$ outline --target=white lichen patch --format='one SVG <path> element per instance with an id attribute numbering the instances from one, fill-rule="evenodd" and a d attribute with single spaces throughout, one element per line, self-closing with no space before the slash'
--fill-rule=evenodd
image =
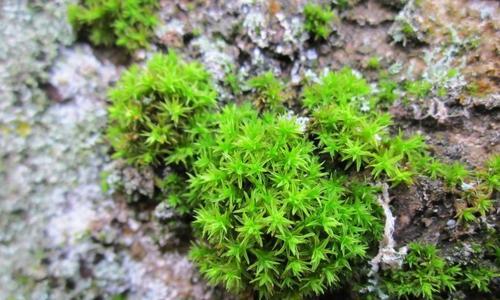
<path id="1" fill-rule="evenodd" d="M 88 231 L 92 222 L 98 220 L 99 217 L 92 205 L 92 201 L 82 201 L 76 198 L 80 195 L 89 195 L 93 194 L 99 197 L 100 191 L 98 187 L 94 185 L 90 185 L 88 186 L 80 186 L 71 194 L 65 196 L 66 200 L 57 211 L 54 217 L 51 218 L 47 226 L 46 234 L 51 245 L 55 247 L 60 246 L 71 246 L 78 242 L 81 237 Z"/>
<path id="2" fill-rule="evenodd" d="M 422 43 L 426 42 L 427 38 L 427 33 L 429 29 L 422 14 L 419 13 L 419 5 L 413 0 L 409 0 L 404 7 L 395 18 L 393 25 L 389 28 L 389 33 L 392 37 L 395 43 L 401 43 L 405 47 L 408 43 L 413 42 L 417 42 Z"/>
<path id="3" fill-rule="evenodd" d="M 165 34 L 170 33 L 174 33 L 180 36 L 181 36 L 185 33 L 184 24 L 184 23 L 177 19 L 172 19 L 167 23 L 157 27 L 155 30 L 155 35 L 159 38 L 163 37 Z"/>
<path id="4" fill-rule="evenodd" d="M 72 98 L 83 97 L 90 93 L 105 96 L 107 87 L 103 83 L 110 83 L 116 81 L 118 74 L 116 67 L 107 61 L 101 62 L 93 55 L 89 45 L 84 45 L 71 49 L 63 49 L 61 53 L 61 57 L 53 66 L 49 79 L 50 84 L 56 87 L 63 99 L 68 99 Z M 93 80 L 96 76 L 100 78 L 102 82 L 97 82 Z"/>
<path id="5" fill-rule="evenodd" d="M 121 160 L 115 160 L 103 167 L 103 174 L 106 174 L 105 178 L 100 179 L 105 182 L 109 189 L 108 193 L 111 194 L 119 190 L 121 190 L 129 196 L 131 201 L 138 200 L 139 196 L 153 197 L 154 191 L 154 174 L 152 168 L 146 167 L 140 169 L 126 164 L 126 162 Z"/>
<path id="6" fill-rule="evenodd" d="M 227 48 L 227 44 L 224 41 L 219 39 L 215 40 L 209 40 L 206 36 L 202 36 L 193 40 L 192 44 L 195 49 L 202 55 L 201 60 L 205 66 L 212 75 L 214 79 L 222 81 L 228 71 L 230 66 L 234 64 L 233 58 L 223 51 Z"/>
<path id="7" fill-rule="evenodd" d="M 64 49 L 60 37 L 71 37 L 64 17 L 66 9 L 63 2 L 55 2 L 33 10 L 33 3 L 13 1 L 2 4 L 8 17 L 0 21 L 2 28 L 2 45 L 7 51 L 0 64 L 0 107 L 0 156 L 2 160 L 0 171 L 0 216 L 0 299 L 94 299 L 99 297 L 110 299 L 116 295 L 127 293 L 128 299 L 178 299 L 186 294 L 198 299 L 209 299 L 211 290 L 202 283 L 191 284 L 195 271 L 184 255 L 177 253 L 160 253 L 151 237 L 143 231 L 141 223 L 135 220 L 124 205 L 117 202 L 101 191 L 101 174 L 109 163 L 109 149 L 104 137 L 107 120 L 106 103 L 106 92 L 119 75 L 118 68 L 104 59 L 98 59 L 86 44 Z M 51 92 L 42 88 L 51 85 Z"/>
<path id="8" fill-rule="evenodd" d="M 263 12 L 257 7 L 252 6 L 246 14 L 245 18 L 243 22 L 243 26 L 247 34 L 253 42 L 259 46 L 259 47 L 264 48 L 268 46 L 268 31 L 265 29 L 269 27 L 268 26 L 267 20 Z"/>
<path id="9" fill-rule="evenodd" d="M 309 117 L 299 116 L 295 115 L 295 114 L 293 111 L 289 110 L 283 117 L 287 120 L 291 120 L 295 121 L 301 132 L 302 133 L 304 133 L 306 131 L 308 123 L 309 123 L 310 119 Z"/>

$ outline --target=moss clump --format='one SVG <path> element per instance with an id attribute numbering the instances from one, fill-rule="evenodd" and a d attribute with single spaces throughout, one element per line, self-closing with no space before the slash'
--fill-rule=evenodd
<path id="1" fill-rule="evenodd" d="M 395 135 L 388 131 L 392 125 L 391 117 L 378 111 L 375 106 L 383 98 L 373 92 L 366 81 L 349 69 L 327 74 L 320 83 L 305 87 L 302 103 L 297 103 L 297 110 L 304 113 L 299 117 L 284 113 L 284 85 L 269 72 L 248 81 L 257 95 L 255 104 L 227 105 L 220 112 L 215 109 L 215 93 L 207 73 L 197 63 L 185 63 L 172 53 L 154 56 L 143 70 L 133 66 L 110 93 L 111 100 L 109 137 L 118 157 L 138 166 L 148 165 L 157 170 L 157 187 L 163 192 L 160 196 L 183 212 L 194 212 L 194 224 L 198 238 L 190 253 L 203 275 L 213 284 L 220 284 L 237 293 L 252 292 L 265 299 L 302 299 L 311 295 L 319 295 L 331 288 L 337 288 L 364 276 L 363 269 L 380 236 L 383 221 L 377 202 L 377 181 L 389 181 L 395 184 L 411 184 L 415 175 L 428 172 L 447 179 L 453 185 L 463 184 L 464 176 L 458 167 L 452 167 L 451 174 L 445 174 L 428 155 L 423 138 L 418 135 L 407 137 L 402 133 Z M 452 284 L 440 277 L 453 275 L 431 251 L 414 249 L 416 259 L 438 264 L 439 280 L 429 279 L 420 295 L 414 291 L 415 280 L 428 265 L 424 263 L 416 269 L 409 265 L 409 275 L 390 275 L 386 288 L 396 295 L 428 297 L 437 289 L 451 289 Z M 162 174 L 167 167 L 174 171 L 163 179 Z M 497 168 L 494 161 L 488 170 Z"/>
<path id="2" fill-rule="evenodd" d="M 237 96 L 241 94 L 242 90 L 241 86 L 240 85 L 240 78 L 233 65 L 230 65 L 227 71 L 226 72 L 224 80 L 224 86 L 228 88 L 232 94 L 232 95 Z"/>
<path id="3" fill-rule="evenodd" d="M 321 83 L 310 86 L 305 88 L 303 103 L 306 108 L 313 109 L 327 105 L 339 103 L 348 104 L 346 103 L 359 104 L 363 97 L 367 97 L 371 91 L 369 86 L 365 80 L 359 77 L 349 68 L 345 68 L 335 73 L 330 72 L 323 78 Z M 359 110 L 360 106 L 356 108 Z"/>
<path id="4" fill-rule="evenodd" d="M 346 168 L 354 165 L 356 172 L 366 169 L 370 170 L 374 179 L 385 178 L 397 184 L 402 182 L 411 183 L 413 175 L 419 173 L 418 166 L 419 162 L 426 156 L 425 150 L 426 146 L 421 137 L 417 136 L 407 139 L 400 135 L 392 137 L 387 130 L 392 123 L 391 118 L 388 114 L 383 114 L 369 108 L 375 104 L 370 97 L 370 89 L 368 85 L 363 79 L 359 78 L 349 69 L 345 69 L 337 73 L 331 73 L 325 76 L 323 83 L 311 86 L 305 90 L 304 104 L 312 111 L 314 121 L 312 134 L 318 141 L 322 152 L 328 154 L 336 163 L 346 162 Z"/>
<path id="5" fill-rule="evenodd" d="M 191 256 L 198 264 L 202 273 L 214 284 L 222 284 L 232 291 L 252 290 L 263 298 L 290 299 L 322 294 L 327 288 L 338 287 L 358 274 L 360 265 L 380 233 L 381 221 L 376 202 L 376 189 L 370 183 L 375 179 L 390 180 L 396 183 L 410 183 L 413 175 L 418 171 L 413 162 L 425 155 L 425 145 L 420 136 L 405 138 L 401 134 L 394 137 L 387 132 L 392 120 L 388 115 L 362 110 L 364 101 L 370 101 L 371 92 L 367 83 L 348 69 L 326 75 L 322 83 L 310 86 L 305 90 L 303 103 L 311 112 L 312 119 L 308 128 L 302 128 L 295 118 L 278 114 L 273 110 L 260 112 L 248 105 L 226 107 L 215 119 L 213 137 L 204 141 L 190 181 L 190 197 L 200 200 L 194 221 L 202 238 L 192 250 Z"/>
<path id="6" fill-rule="evenodd" d="M 487 186 L 488 192 L 492 193 L 495 191 L 500 191 L 500 154 L 498 153 L 491 156 L 486 163 L 484 169 L 479 172 L 479 176 L 485 181 Z"/>
<path id="7" fill-rule="evenodd" d="M 444 259 L 439 256 L 435 247 L 430 245 L 423 245 L 414 243 L 409 245 L 409 252 L 405 259 L 405 264 L 401 270 L 393 271 L 389 272 L 384 281 L 385 288 L 389 294 L 401 298 L 413 296 L 418 298 L 433 299 L 435 295 L 445 291 L 450 292 L 456 290 L 455 286 L 460 282 L 457 279 L 461 269 L 457 266 L 450 267 Z"/>
<path id="8" fill-rule="evenodd" d="M 252 78 L 248 81 L 248 85 L 256 91 L 256 96 L 254 102 L 255 106 L 260 109 L 277 110 L 284 110 L 283 103 L 285 99 L 284 92 L 284 86 L 282 82 L 276 78 L 272 72 L 266 72 L 266 73 L 256 76 Z"/>
<path id="9" fill-rule="evenodd" d="M 407 299 L 412 297 L 428 299 L 437 299 L 440 295 L 454 292 L 459 288 L 463 290 L 485 292 L 489 292 L 489 285 L 492 279 L 499 276 L 498 271 L 490 266 L 474 265 L 469 265 L 465 266 L 455 263 L 450 263 L 440 256 L 438 250 L 435 246 L 412 243 L 409 246 L 409 253 L 405 258 L 404 267 L 400 270 L 387 271 L 382 274 L 384 279 L 382 283 L 385 290 L 391 297 Z"/>
<path id="10" fill-rule="evenodd" d="M 377 208 L 375 190 L 366 184 L 350 182 L 343 176 L 326 172 L 315 154 L 315 145 L 305 137 L 295 120 L 269 113 L 260 114 L 249 105 L 226 107 L 216 118 L 216 126 L 213 141 L 204 145 L 200 159 L 195 162 L 195 171 L 190 182 L 190 193 L 201 200 L 201 207 L 196 211 L 195 224 L 202 234 L 202 240 L 191 252 L 191 256 L 198 264 L 202 273 L 214 284 L 222 284 L 232 291 L 253 290 L 261 297 L 285 299 L 300 298 L 306 295 L 321 294 L 329 287 L 336 286 L 351 276 L 351 269 L 365 257 L 371 241 L 375 241 L 381 225 L 373 213 Z"/>
<path id="11" fill-rule="evenodd" d="M 412 23 L 407 22 L 403 22 L 403 23 L 401 26 L 401 32 L 405 35 L 406 39 L 411 40 L 416 39 L 417 35 L 416 31 L 411 24 Z"/>
<path id="12" fill-rule="evenodd" d="M 366 63 L 366 67 L 371 70 L 378 70 L 381 66 L 381 60 L 380 58 L 376 56 L 373 56 L 369 58 Z"/>
<path id="13" fill-rule="evenodd" d="M 216 93 L 211 83 L 209 74 L 197 63 L 184 63 L 174 52 L 170 52 L 166 55 L 156 55 L 151 58 L 144 69 L 134 66 L 125 73 L 115 87 L 109 94 L 112 104 L 109 109 L 110 121 L 110 126 L 108 130 L 108 137 L 115 150 L 114 157 L 126 159 L 130 164 L 147 165 L 157 165 L 163 163 L 180 163 L 187 164 L 192 157 L 194 152 L 192 145 L 199 135 L 207 130 L 204 125 L 210 110 L 214 108 Z"/>
<path id="14" fill-rule="evenodd" d="M 379 89 L 377 97 L 379 98 L 379 101 L 388 104 L 392 104 L 398 97 L 398 90 L 397 92 L 398 85 L 397 83 L 389 79 L 381 79 L 378 83 L 378 87 Z"/>
<path id="15" fill-rule="evenodd" d="M 460 198 L 464 199 L 467 205 L 459 208 L 457 211 L 457 216 L 460 221 L 469 222 L 475 221 L 478 216 L 486 216 L 489 211 L 493 208 L 494 199 L 496 199 L 497 194 L 500 189 L 500 156 L 497 154 L 493 156 L 486 162 L 485 166 L 476 172 L 467 171 L 464 166 L 456 167 L 456 164 L 444 169 L 451 170 L 452 178 L 459 177 L 453 181 L 461 184 L 461 188 L 463 191 Z M 467 177 L 471 183 L 471 184 L 464 182 Z M 445 175 L 445 179 L 451 175 Z M 445 173 L 451 173 L 449 171 Z"/>
<path id="16" fill-rule="evenodd" d="M 420 80 L 416 81 L 410 81 L 406 82 L 405 86 L 405 90 L 409 96 L 413 97 L 417 100 L 425 98 L 430 93 L 432 88 L 432 84 L 430 82 L 423 80 Z"/>
<path id="17" fill-rule="evenodd" d="M 315 4 L 308 3 L 304 7 L 305 24 L 304 25 L 305 29 L 316 39 L 326 39 L 331 34 L 332 30 L 331 23 L 335 15 L 329 8 L 320 6 Z"/>
<path id="18" fill-rule="evenodd" d="M 446 164 L 437 160 L 427 156 L 422 158 L 419 162 L 422 173 L 433 179 L 440 179 L 444 181 L 448 190 L 457 195 L 460 199 L 464 200 L 463 205 L 458 206 L 456 215 L 459 220 L 467 223 L 468 222 L 476 221 L 478 216 L 485 216 L 492 209 L 495 196 L 499 189 L 500 168 L 498 154 L 493 154 L 483 167 L 478 170 L 473 170 L 466 167 L 463 163 L 457 162 Z"/>
<path id="19" fill-rule="evenodd" d="M 147 47 L 149 39 L 152 37 L 154 27 L 158 21 L 155 12 L 159 2 L 155 0 L 83 0 L 78 4 L 73 4 L 68 7 L 68 17 L 75 30 L 82 33 L 88 34 L 90 41 L 96 45 L 110 46 L 115 45 L 131 52 L 141 48 Z"/>
<path id="20" fill-rule="evenodd" d="M 109 96 L 112 102 L 109 108 L 109 117 L 110 123 L 107 133 L 108 138 L 115 151 L 113 157 L 123 159 L 129 163 L 138 166 L 154 166 L 159 172 L 158 176 L 162 176 L 165 166 L 183 170 L 177 174 L 172 173 L 158 186 L 168 189 L 168 196 L 173 206 L 181 206 L 186 211 L 179 185 L 185 176 L 184 172 L 189 169 L 196 154 L 196 142 L 209 132 L 209 122 L 216 104 L 216 93 L 212 85 L 209 74 L 197 63 L 184 63 L 174 52 L 170 52 L 166 55 L 156 54 L 148 62 L 145 68 L 134 66 L 124 73 L 117 85 L 110 91 Z"/>

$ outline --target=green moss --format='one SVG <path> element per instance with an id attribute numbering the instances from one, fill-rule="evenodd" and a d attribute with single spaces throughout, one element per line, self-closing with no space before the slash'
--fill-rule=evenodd
<path id="1" fill-rule="evenodd" d="M 77 32 L 86 34 L 92 43 L 96 45 L 110 46 L 115 45 L 132 52 L 140 48 L 144 48 L 148 46 L 149 40 L 153 35 L 153 30 L 158 21 L 155 12 L 158 5 L 158 1 L 152 0 L 83 0 L 78 4 L 73 4 L 68 7 L 68 19 Z"/>
<path id="2" fill-rule="evenodd" d="M 466 90 L 470 95 L 475 96 L 479 96 L 481 95 L 479 85 L 475 82 L 471 82 L 473 83 L 469 83 L 466 87 Z"/>
<path id="3" fill-rule="evenodd" d="M 489 285 L 492 279 L 496 278 L 500 276 L 499 272 L 491 268 L 480 266 L 479 268 L 476 266 L 469 266 L 464 270 L 463 274 L 465 278 L 462 280 L 463 284 L 469 287 L 469 289 L 474 290 L 481 292 L 490 292 Z"/>
<path id="4" fill-rule="evenodd" d="M 378 70 L 380 67 L 380 58 L 375 56 L 369 58 L 366 64 L 367 68 L 373 70 Z"/>
<path id="5" fill-rule="evenodd" d="M 378 84 L 379 90 L 378 97 L 380 102 L 390 104 L 394 103 L 394 102 L 398 97 L 397 89 L 399 85 L 395 82 L 391 80 L 387 79 L 381 79 Z"/>
<path id="6" fill-rule="evenodd" d="M 412 81 L 406 82 L 405 87 L 407 94 L 418 99 L 422 99 L 426 97 L 429 93 L 431 91 L 432 85 L 431 83 L 425 80 L 418 80 L 416 81 Z"/>
<path id="7" fill-rule="evenodd" d="M 341 72 L 327 74 L 322 83 L 307 88 L 304 93 L 304 104 L 313 111 L 314 124 L 312 132 L 317 138 L 323 152 L 328 154 L 336 163 L 345 162 L 345 169 L 355 166 L 355 170 L 368 169 L 375 179 L 385 178 L 396 184 L 403 182 L 410 183 L 416 170 L 416 161 L 425 154 L 425 144 L 421 138 L 417 136 L 407 139 L 400 135 L 393 138 L 387 130 L 392 123 L 391 116 L 375 111 L 363 112 L 363 105 L 371 91 L 364 79 L 356 77 L 349 69 L 343 69 Z"/>
<path id="8" fill-rule="evenodd" d="M 137 166 L 146 165 L 152 166 L 159 171 L 158 176 L 162 176 L 164 168 L 168 166 L 176 170 L 182 170 L 178 174 L 170 172 L 165 180 L 169 185 L 159 180 L 158 184 L 168 195 L 173 205 L 178 206 L 184 212 L 188 211 L 183 200 L 183 191 L 179 185 L 181 181 L 186 181 L 184 172 L 188 171 L 196 154 L 196 142 L 202 139 L 209 132 L 210 120 L 215 104 L 216 93 L 212 85 L 210 75 L 197 63 L 184 63 L 174 52 L 170 52 L 166 55 L 157 54 L 150 59 L 144 69 L 134 66 L 124 73 L 114 89 L 110 91 L 109 96 L 112 102 L 109 108 L 109 116 L 110 124 L 107 132 L 107 136 L 115 151 L 112 157 L 123 159 L 129 163 Z"/>
<path id="9" fill-rule="evenodd" d="M 487 161 L 484 167 L 475 172 L 467 172 L 467 175 L 470 177 L 471 185 L 467 184 L 469 187 L 464 190 L 461 196 L 466 202 L 467 206 L 462 208 L 457 211 L 457 215 L 458 219 L 464 222 L 470 222 L 475 221 L 478 216 L 484 216 L 488 214 L 493 207 L 493 200 L 496 194 L 500 189 L 499 181 L 500 177 L 500 170 L 499 155 L 495 154 Z M 462 167 L 458 167 L 459 173 L 463 172 L 465 174 Z"/>
<path id="10" fill-rule="evenodd" d="M 315 154 L 315 145 L 305 138 L 294 118 L 289 119 L 270 113 L 259 114 L 254 108 L 246 104 L 242 106 L 228 106 L 216 117 L 217 126 L 212 143 L 206 144 L 201 157 L 195 164 L 195 171 L 190 181 L 191 196 L 201 200 L 201 207 L 196 211 L 195 222 L 203 238 L 191 252 L 191 256 L 212 284 L 221 284 L 232 291 L 253 290 L 262 298 L 293 299 L 314 294 L 320 294 L 330 287 L 337 286 L 352 275 L 353 266 L 363 261 L 371 242 L 377 239 L 381 224 L 373 212 L 377 210 L 375 191 L 370 185 L 349 183 L 344 177 L 332 173 L 328 175 Z"/>
<path id="11" fill-rule="evenodd" d="M 312 120 L 307 132 L 303 132 L 295 120 L 264 110 L 261 114 L 249 105 L 227 107 L 215 117 L 216 126 L 212 140 L 207 139 L 190 181 L 190 197 L 200 200 L 194 221 L 202 238 L 190 254 L 210 282 L 223 285 L 234 291 L 252 290 L 263 298 L 301 298 L 310 295 L 323 293 L 327 288 L 336 287 L 348 280 L 360 270 L 359 265 L 380 234 L 381 222 L 375 196 L 376 190 L 368 182 L 381 178 L 397 183 L 411 183 L 416 168 L 411 158 L 424 156 L 425 146 L 422 137 L 391 136 L 388 129 L 392 122 L 388 114 L 366 113 L 360 109 L 365 97 L 369 97 L 370 89 L 367 83 L 348 69 L 328 74 L 321 83 L 305 88 L 303 104 L 310 110 Z M 318 151 L 329 155 L 325 157 L 317 156 Z"/>
<path id="12" fill-rule="evenodd" d="M 108 173 L 110 172 L 102 171 L 100 174 L 100 186 L 103 193 L 107 193 L 110 189 L 110 186 L 107 180 L 110 174 Z"/>
<path id="13" fill-rule="evenodd" d="M 449 266 L 445 260 L 439 256 L 436 248 L 431 245 L 424 245 L 413 243 L 409 245 L 409 252 L 405 259 L 405 264 L 401 270 L 393 271 L 388 272 L 383 283 L 385 288 L 389 294 L 399 298 L 418 297 L 416 298 L 434 299 L 438 293 L 447 292 L 455 291 L 456 287 L 459 283 L 458 277 L 460 273 L 460 267 L 456 266 Z"/>
<path id="14" fill-rule="evenodd" d="M 112 103 L 109 109 L 110 125 L 108 132 L 109 139 L 116 152 L 113 157 L 126 159 L 129 163 L 142 165 L 168 163 L 182 163 L 186 165 L 192 157 L 193 150 L 191 147 L 194 140 L 207 129 L 202 125 L 206 122 L 207 112 L 215 106 L 215 91 L 211 84 L 209 74 L 199 65 L 195 63 L 186 63 L 179 59 L 173 51 L 166 55 L 155 55 L 147 64 L 146 68 L 142 69 L 136 66 L 131 67 L 122 77 L 115 87 L 109 93 Z"/>
<path id="15" fill-rule="evenodd" d="M 500 154 L 496 153 L 491 156 L 486 163 L 485 167 L 480 173 L 481 178 L 486 181 L 488 188 L 490 192 L 496 191 L 500 191 Z"/>
<path id="16" fill-rule="evenodd" d="M 276 78 L 272 72 L 267 72 L 263 74 L 252 78 L 248 81 L 248 85 L 253 88 L 256 93 L 254 103 L 255 106 L 260 109 L 277 110 L 281 110 L 284 108 L 282 103 L 285 99 L 284 90 L 284 86 L 282 82 Z"/>
<path id="17" fill-rule="evenodd" d="M 442 170 L 442 175 L 449 186 L 454 187 L 458 184 L 462 183 L 468 177 L 469 173 L 465 166 L 458 162 L 456 162 L 450 165 L 443 165 L 444 168 Z"/>
<path id="18" fill-rule="evenodd" d="M 242 91 L 240 84 L 240 81 L 237 72 L 234 70 L 234 66 L 231 65 L 228 69 L 225 75 L 224 81 L 224 85 L 230 89 L 233 95 L 239 95 Z"/>
<path id="19" fill-rule="evenodd" d="M 411 24 L 411 23 L 404 21 L 406 22 L 402 22 L 401 27 L 401 32 L 403 33 L 407 40 L 412 40 L 416 38 L 416 34 L 417 35 L 415 30 Z"/>
<path id="20" fill-rule="evenodd" d="M 459 75 L 459 71 L 455 68 L 452 68 L 448 70 L 446 77 L 449 79 L 453 78 Z"/>
<path id="21" fill-rule="evenodd" d="M 409 252 L 405 259 L 403 268 L 399 270 L 390 270 L 382 273 L 383 278 L 382 285 L 386 292 L 392 297 L 406 299 L 414 297 L 428 299 L 439 299 L 441 295 L 453 292 L 459 288 L 463 290 L 484 292 L 488 292 L 491 280 L 499 275 L 496 268 L 489 266 L 468 264 L 464 265 L 449 262 L 439 255 L 439 251 L 434 245 L 425 245 L 412 242 L 409 246 Z"/>
<path id="22" fill-rule="evenodd" d="M 253 90 L 254 106 L 247 102 L 216 109 L 216 95 L 207 72 L 196 63 L 185 63 L 172 52 L 167 55 L 155 55 L 143 69 L 136 66 L 130 68 L 111 92 L 109 139 L 115 150 L 114 156 L 137 166 L 149 165 L 155 169 L 157 190 L 161 191 L 159 197 L 185 213 L 194 212 L 194 226 L 197 239 L 189 255 L 210 283 L 219 284 L 236 293 L 253 293 L 265 299 L 300 299 L 336 288 L 363 277 L 364 268 L 381 235 L 383 218 L 377 202 L 378 187 L 373 183 L 390 181 L 393 185 L 411 184 L 417 174 L 446 179 L 451 189 L 456 189 L 472 175 L 459 164 L 446 166 L 429 156 L 423 136 L 409 136 L 401 132 L 395 135 L 391 117 L 379 111 L 375 105 L 383 99 L 392 97 L 395 87 L 390 82 L 386 91 L 374 93 L 366 81 L 348 68 L 325 75 L 321 82 L 305 87 L 301 103 L 296 103 L 301 119 L 285 113 L 285 87 L 271 72 L 249 79 L 248 84 Z M 448 266 L 431 248 L 412 247 L 403 273 L 390 273 L 385 288 L 398 297 L 431 297 L 440 291 L 452 291 L 458 282 L 466 282 L 463 278 L 455 278 L 456 268 Z M 472 272 L 467 284 L 483 290 L 485 279 Z M 486 177 L 498 173 L 498 159 L 493 159 L 484 170 Z M 424 276 L 422 288 L 417 292 L 416 282 L 428 270 L 436 270 L 438 278 Z M 486 213 L 491 198 L 482 197 L 476 206 Z M 309 121 L 304 125 L 302 117 L 307 117 Z M 484 187 L 496 184 L 493 180 Z"/>
<path id="23" fill-rule="evenodd" d="M 326 39 L 331 34 L 332 30 L 331 23 L 335 15 L 329 8 L 314 4 L 309 3 L 304 6 L 305 25 L 304 26 L 305 30 L 309 32 L 315 39 Z"/>
<path id="24" fill-rule="evenodd" d="M 360 78 L 348 68 L 345 68 L 335 73 L 328 73 L 322 80 L 321 84 L 316 84 L 306 88 L 304 94 L 303 104 L 306 108 L 311 109 L 334 103 L 345 104 L 350 103 L 354 103 L 358 104 L 362 97 L 366 97 L 371 91 L 369 86 L 364 79 Z"/>
<path id="25" fill-rule="evenodd" d="M 481 38 L 479 35 L 475 35 L 471 37 L 467 39 L 466 38 L 465 45 L 464 45 L 466 50 L 471 51 L 479 48 L 482 42 Z"/>

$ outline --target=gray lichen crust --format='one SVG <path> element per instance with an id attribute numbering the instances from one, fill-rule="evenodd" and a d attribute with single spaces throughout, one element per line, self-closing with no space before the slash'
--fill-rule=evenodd
<path id="1" fill-rule="evenodd" d="M 66 20 L 65 1 L 8 1 L 1 4 L 0 33 L 0 138 L 0 229 L 0 299 L 93 299 L 100 297 L 107 299 L 126 293 L 130 299 L 178 299 L 187 295 L 197 299 L 208 299 L 213 291 L 196 278 L 195 270 L 184 254 L 176 252 L 161 253 L 155 243 L 154 239 L 123 203 L 117 202 L 101 190 L 101 171 L 109 169 L 108 147 L 103 138 L 103 132 L 107 122 L 106 90 L 118 78 L 119 70 L 105 59 L 98 59 L 87 44 L 64 48 L 74 39 Z"/>

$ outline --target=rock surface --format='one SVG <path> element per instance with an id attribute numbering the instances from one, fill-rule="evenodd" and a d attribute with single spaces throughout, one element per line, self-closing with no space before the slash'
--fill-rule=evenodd
<path id="1" fill-rule="evenodd" d="M 125 65 L 114 54 L 76 40 L 66 19 L 66 1 L 22 0 L 5 0 L 0 5 L 0 299 L 120 299 L 123 294 L 129 299 L 219 299 L 232 297 L 205 284 L 185 255 L 189 229 L 186 223 L 169 228 L 168 221 L 180 219 L 164 204 L 157 206 L 139 200 L 152 194 L 154 189 L 150 170 L 138 170 L 111 161 L 104 133 L 106 122 L 106 90 L 116 81 Z M 379 71 L 368 68 L 367 61 L 374 56 L 380 59 L 380 67 L 399 79 L 423 78 L 432 84 L 430 95 L 424 99 L 412 99 L 408 105 L 402 101 L 409 96 L 400 91 L 396 102 L 390 109 L 399 125 L 410 132 L 421 132 L 436 155 L 448 162 L 459 160 L 477 168 L 493 153 L 500 153 L 499 41 L 500 7 L 497 1 L 475 0 L 409 1 L 351 1 L 353 6 L 339 12 L 333 33 L 326 41 L 314 42 L 303 28 L 303 0 L 237 1 L 208 1 L 160 0 L 160 22 L 150 49 L 136 53 L 131 60 L 140 64 L 155 51 L 174 49 L 187 59 L 199 59 L 212 74 L 222 102 L 235 101 L 225 80 L 228 73 L 235 72 L 244 92 L 249 90 L 243 82 L 251 76 L 269 70 L 299 89 L 303 83 L 318 80 L 326 71 L 348 66 L 360 71 L 369 79 L 377 78 Z M 485 218 L 478 225 L 465 228 L 456 222 L 457 195 L 446 192 L 441 183 L 421 177 L 412 188 L 398 188 L 390 192 L 392 212 L 396 219 L 395 238 L 399 248 L 413 239 L 446 245 L 457 239 L 479 239 L 478 226 L 498 227 L 497 213 Z M 125 196 L 114 192 L 119 182 L 125 182 Z M 450 80 L 446 75 L 452 69 L 458 70 L 459 75 Z M 454 259 L 465 259 L 467 250 L 458 255 Z M 447 89 L 444 95 L 439 93 L 440 88 Z M 473 85 L 474 93 L 467 92 Z"/>

